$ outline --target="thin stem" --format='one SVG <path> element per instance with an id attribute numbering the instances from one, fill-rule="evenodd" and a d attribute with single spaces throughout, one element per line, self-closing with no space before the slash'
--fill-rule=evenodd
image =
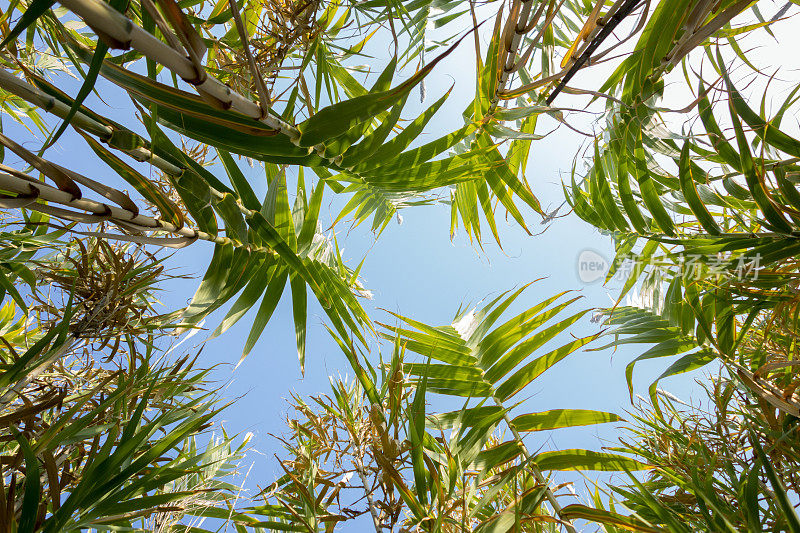
<path id="1" fill-rule="evenodd" d="M 521 30 L 526 29 L 527 24 L 530 14 L 530 10 L 533 0 L 516 0 L 511 10 L 510 17 L 506 24 L 505 34 L 502 40 L 503 52 L 501 56 L 504 60 L 500 63 L 501 72 L 495 92 L 492 96 L 488 110 L 487 115 L 491 114 L 497 106 L 500 99 L 500 95 L 505 91 L 505 86 L 509 79 L 523 33 Z"/>
<path id="2" fill-rule="evenodd" d="M 348 428 L 348 433 L 355 448 L 354 461 L 355 465 L 355 469 L 358 474 L 364 488 L 366 498 L 368 503 L 368 507 L 372 518 L 376 533 L 382 533 L 383 531 L 380 520 L 364 471 L 364 465 L 361 457 L 363 457 L 363 450 L 359 442 L 360 442 L 357 436 L 353 435 L 349 427 Z"/>
<path id="3" fill-rule="evenodd" d="M 533 461 L 530 453 L 524 443 L 521 436 L 510 419 L 506 412 L 503 416 L 507 425 L 511 430 L 514 437 L 521 449 L 523 454 L 528 461 L 536 479 L 540 483 L 545 486 L 545 496 L 553 508 L 554 512 L 558 515 L 567 531 L 570 533 L 578 533 L 570 521 L 562 517 L 562 507 L 552 491 L 549 484 L 539 469 Z M 497 398 L 493 397 L 496 405 L 503 409 L 505 409 L 501 401 Z"/>
<path id="4" fill-rule="evenodd" d="M 182 51 L 183 47 L 179 40 L 169 29 L 168 25 L 152 2 L 152 0 L 141 0 L 141 4 L 154 20 L 156 25 L 159 29 L 164 37 L 172 48 L 178 51 Z"/>
<path id="5" fill-rule="evenodd" d="M 271 99 L 268 91 L 250 50 L 247 33 L 242 20 L 235 0 L 228 0 L 229 7 L 233 16 L 237 30 L 239 34 L 242 47 L 250 68 L 251 72 L 259 97 L 259 104 L 262 111 L 262 115 L 267 116 L 271 103 Z"/>

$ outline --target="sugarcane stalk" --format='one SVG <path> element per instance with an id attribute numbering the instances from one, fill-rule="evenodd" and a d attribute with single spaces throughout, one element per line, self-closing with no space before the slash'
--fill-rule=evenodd
<path id="1" fill-rule="evenodd" d="M 100 0 L 61 0 L 61 4 L 71 10 L 99 33 L 114 41 L 116 45 L 134 49 L 167 68 L 193 86 L 201 95 L 212 99 L 225 109 L 230 109 L 262 123 L 274 129 L 277 134 L 286 135 L 293 144 L 298 145 L 301 134 L 297 127 L 273 115 L 264 112 L 259 104 L 240 94 L 210 75 L 203 69 L 199 73 L 196 63 L 164 43 Z M 336 167 L 341 160 L 341 156 L 331 157 L 325 154 L 325 145 L 321 143 L 309 148 L 309 153 L 315 153 L 330 165 Z"/>
<path id="2" fill-rule="evenodd" d="M 16 95 L 26 101 L 62 119 L 68 116 L 70 106 L 45 92 L 4 70 L 0 68 L 0 88 Z M 107 143 L 114 133 L 115 129 L 94 119 L 79 110 L 70 121 L 71 125 L 95 136 Z M 147 147 L 138 147 L 133 149 L 125 149 L 121 150 L 139 162 L 149 162 L 167 174 L 173 176 L 180 176 L 183 170 L 153 153 Z"/>
<path id="3" fill-rule="evenodd" d="M 89 26 L 98 30 L 127 47 L 137 50 L 147 57 L 156 61 L 195 87 L 197 91 L 213 98 L 224 106 L 263 123 L 294 140 L 299 139 L 300 133 L 296 127 L 272 115 L 263 116 L 261 108 L 258 104 L 234 91 L 214 77 L 205 75 L 200 79 L 195 65 L 192 61 L 135 24 L 129 19 L 106 4 L 98 0 L 61 0 L 61 4 L 83 19 Z"/>
<path id="4" fill-rule="evenodd" d="M 512 6 L 510 16 L 503 33 L 503 40 L 502 38 L 503 50 L 501 72 L 495 92 L 491 98 L 487 114 L 491 114 L 497 106 L 499 102 L 501 94 L 505 91 L 505 87 L 513 70 L 514 62 L 518 52 L 519 44 L 530 17 L 530 9 L 534 0 L 516 0 Z"/>
<path id="5" fill-rule="evenodd" d="M 70 106 L 0 68 L 0 87 L 49 112 L 61 118 L 67 117 Z M 155 154 L 146 147 L 139 147 L 132 149 L 119 149 L 139 162 L 149 162 L 169 176 L 177 178 L 181 176 L 186 169 L 175 165 Z M 110 141 L 115 129 L 99 122 L 78 110 L 71 120 L 72 125 L 96 136 L 104 141 Z M 237 197 L 236 202 L 237 207 L 244 216 L 252 216 L 254 212 L 244 207 Z M 223 193 L 209 186 L 210 193 L 218 198 L 223 198 Z M 66 172 L 73 174 L 70 170 Z"/>
<path id="6" fill-rule="evenodd" d="M 561 79 L 561 82 L 554 92 L 556 96 L 578 70 L 588 63 L 589 57 L 594 51 L 611 32 L 619 21 L 630 12 L 628 8 L 623 16 L 617 14 L 631 0 L 616 0 L 603 18 L 586 36 L 583 44 L 579 45 L 574 55 L 579 59 L 571 61 L 557 73 L 510 91 L 505 90 L 505 83 L 499 86 L 494 100 L 507 99 L 519 94 L 523 94 Z M 532 45 L 523 55 L 516 64 L 507 64 L 503 67 L 510 74 L 519 69 L 528 59 L 532 51 Z M 517 25 L 516 31 L 520 36 L 530 31 L 533 27 Z M 550 24 L 557 13 L 557 8 L 544 23 L 545 28 Z M 548 101 L 551 103 L 554 97 L 552 94 Z M 605 26 L 611 21 L 609 28 Z M 533 19 L 537 18 L 535 13 Z"/>
<path id="7" fill-rule="evenodd" d="M 226 237 L 215 236 L 193 228 L 179 227 L 169 222 L 145 215 L 137 214 L 122 208 L 86 198 L 75 198 L 69 193 L 41 182 L 33 177 L 22 178 L 19 173 L 12 174 L 0 171 L 0 189 L 16 194 L 18 199 L 28 199 L 27 208 L 36 209 L 39 202 L 48 202 L 48 204 L 55 204 L 80 211 L 69 212 L 62 217 L 67 218 L 72 214 L 82 222 L 109 221 L 122 227 L 143 232 L 158 231 L 173 234 L 183 238 L 188 242 L 202 240 L 222 245 L 234 244 L 234 241 Z M 39 210 L 46 210 L 54 206 L 46 205 Z M 259 248 L 258 251 L 275 252 L 271 250 Z"/>

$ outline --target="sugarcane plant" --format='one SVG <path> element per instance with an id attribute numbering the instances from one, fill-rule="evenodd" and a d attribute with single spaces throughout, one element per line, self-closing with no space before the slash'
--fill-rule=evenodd
<path id="1" fill-rule="evenodd" d="M 196 522 L 236 498 L 236 474 L 243 447 L 217 427 L 215 437 L 210 434 L 221 402 L 208 382 L 208 370 L 196 369 L 193 355 L 166 359 L 162 317 L 154 313 L 154 287 L 165 275 L 160 259 L 132 244 L 112 245 L 101 239 L 63 241 L 65 230 L 48 231 L 46 226 L 28 222 L 27 227 L 5 233 L 5 278 L 15 296 L 4 304 L 0 318 L 3 343 L 0 379 L 0 422 L 3 430 L 0 520 L 4 531 L 66 531 L 115 527 L 144 527 L 154 520 L 167 524 Z"/>
<path id="2" fill-rule="evenodd" d="M 607 104 L 606 129 L 593 142 L 585 174 L 564 187 L 576 215 L 613 237 L 617 254 L 607 280 L 629 265 L 615 306 L 604 311 L 612 338 L 604 347 L 643 343 L 651 346 L 627 366 L 626 373 L 633 400 L 632 376 L 637 363 L 644 360 L 677 356 L 650 386 L 650 406 L 641 406 L 633 436 L 622 449 L 635 453 L 654 466 L 652 478 L 615 488 L 626 506 L 650 522 L 676 531 L 707 530 L 797 530 L 798 520 L 791 501 L 794 485 L 787 471 L 798 441 L 793 422 L 799 411 L 794 366 L 794 341 L 796 337 L 797 173 L 798 140 L 785 132 L 783 118 L 790 115 L 796 102 L 797 81 L 787 80 L 787 95 L 770 119 L 767 105 L 771 82 L 764 80 L 760 109 L 745 97 L 733 74 L 740 65 L 752 69 L 751 83 L 759 85 L 760 72 L 735 41 L 738 30 L 727 27 L 728 47 L 707 43 L 705 56 L 683 68 L 692 100 L 679 121 L 665 117 L 676 110 L 659 107 L 664 81 L 640 76 L 638 68 L 620 68 L 603 89 L 619 86 L 620 98 Z M 708 406 L 682 404 L 659 389 L 660 379 L 716 364 L 722 372 L 707 382 Z M 660 68 L 670 69 L 680 44 L 660 61 Z M 759 23 L 765 28 L 786 14 L 787 6 Z M 644 55 L 627 59 L 630 64 L 652 58 Z M 624 300 L 634 290 L 638 297 Z M 724 23 L 725 9 L 717 15 Z"/>
<path id="3" fill-rule="evenodd" d="M 451 326 L 433 327 L 402 317 L 414 330 L 388 326 L 382 334 L 393 340 L 392 356 L 375 367 L 357 353 L 352 342 L 336 338 L 357 371 L 355 381 L 331 380 L 331 393 L 306 399 L 294 396 L 287 422 L 288 434 L 280 436 L 286 450 L 279 462 L 285 474 L 262 492 L 263 503 L 251 508 L 276 529 L 331 530 L 340 524 L 359 519 L 371 521 L 375 531 L 542 531 L 575 530 L 574 519 L 590 518 L 598 523 L 623 524 L 636 531 L 657 531 L 642 521 L 592 509 L 575 500 L 568 483 L 555 484 L 549 473 L 570 470 L 629 471 L 648 469 L 649 465 L 619 453 L 578 449 L 531 452 L 522 437 L 561 428 L 620 422 L 618 414 L 586 409 L 561 409 L 512 415 L 517 405 L 503 404 L 553 365 L 592 339 L 578 339 L 530 361 L 501 384 L 502 368 L 512 368 L 532 351 L 547 344 L 585 311 L 537 331 L 537 327 L 554 317 L 576 299 L 553 306 L 554 297 L 491 329 L 508 307 L 522 290 L 460 315 Z M 463 397 L 463 407 L 457 411 L 429 412 L 426 400 L 431 394 Z M 410 352 L 428 355 L 425 362 L 412 362 Z"/>

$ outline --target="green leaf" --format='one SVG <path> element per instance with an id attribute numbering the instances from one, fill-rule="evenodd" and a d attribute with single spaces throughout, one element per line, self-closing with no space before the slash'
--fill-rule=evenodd
<path id="1" fill-rule="evenodd" d="M 357 151 L 352 156 L 348 151 L 347 156 L 364 161 L 353 168 L 352 172 L 357 174 L 366 172 L 376 168 L 403 168 L 410 167 L 417 163 L 426 161 L 446 148 L 435 149 L 444 144 L 451 146 L 466 134 L 459 136 L 457 132 L 436 141 L 437 145 L 427 145 L 410 153 L 399 155 L 406 148 L 422 133 L 424 128 L 443 104 L 450 93 L 449 91 L 404 128 L 401 132 L 378 148 L 367 158 L 360 157 Z"/>
<path id="2" fill-rule="evenodd" d="M 8 278 L 2 268 L 0 268 L 0 288 L 5 293 L 7 292 L 26 314 L 28 309 L 25 301 L 20 294 L 16 288 Z"/>
<path id="3" fill-rule="evenodd" d="M 503 401 L 507 400 L 518 393 L 540 375 L 560 360 L 592 341 L 596 337 L 592 337 L 578 338 L 534 360 L 527 364 L 503 382 L 497 389 L 496 396 Z M 588 311 L 581 312 L 581 315 Z"/>
<path id="4" fill-rule="evenodd" d="M 519 431 L 528 432 L 550 430 L 567 427 L 582 426 L 621 421 L 624 419 L 613 413 L 579 409 L 557 409 L 543 412 L 522 414 L 512 420 L 513 426 Z"/>
<path id="5" fill-rule="evenodd" d="M 744 99 L 738 91 L 733 85 L 721 59 L 717 50 L 718 63 L 722 69 L 722 73 L 728 90 L 730 94 L 730 103 L 731 107 L 763 141 L 794 157 L 800 157 L 800 142 L 786 134 L 776 127 L 772 125 L 751 109 L 747 105 Z"/>
<path id="6" fill-rule="evenodd" d="M 365 120 L 357 122 L 343 134 L 326 143 L 324 153 L 326 158 L 332 158 L 344 153 L 354 143 L 364 135 L 372 124 L 372 120 Z M 369 94 L 373 94 L 384 92 L 390 88 L 391 81 L 396 69 L 396 56 L 387 65 L 376 81 Z"/>
<path id="7" fill-rule="evenodd" d="M 599 147 L 596 140 L 594 147 L 594 162 L 593 173 L 591 173 L 590 182 L 593 186 L 591 189 L 592 195 L 592 202 L 596 209 L 604 213 L 602 217 L 604 222 L 611 223 L 620 231 L 628 231 L 629 227 L 626 220 L 619 209 L 613 196 L 603 168 L 603 160 L 600 155 Z"/>
<path id="8" fill-rule="evenodd" d="M 297 274 L 290 276 L 290 285 L 292 294 L 293 314 L 299 363 L 303 374 L 305 369 L 305 353 L 306 333 L 307 311 L 307 297 L 306 284 Z"/>
<path id="9" fill-rule="evenodd" d="M 698 102 L 698 113 L 709 137 L 709 139 L 714 149 L 721 157 L 725 163 L 737 170 L 741 171 L 741 161 L 739 155 L 727 141 L 713 115 L 712 109 L 707 97 L 704 95 Z M 699 89 L 703 95 L 703 89 L 702 85 Z"/>
<path id="10" fill-rule="evenodd" d="M 341 168 L 353 168 L 369 158 L 379 149 L 383 146 L 386 139 L 399 120 L 407 98 L 406 96 L 393 106 L 391 110 L 381 124 L 370 133 L 365 136 L 359 143 L 351 147 L 343 154 L 343 158 L 340 164 Z"/>
<path id="11" fill-rule="evenodd" d="M 673 222 L 661 201 L 659 193 L 654 184 L 653 178 L 648 168 L 640 132 L 636 142 L 634 154 L 634 161 L 632 167 L 635 177 L 638 182 L 643 201 L 656 222 L 663 232 L 670 236 L 674 236 L 675 234 Z"/>
<path id="12" fill-rule="evenodd" d="M 0 44 L 0 49 L 4 48 L 10 42 L 14 40 L 55 4 L 55 0 L 32 0 L 25 10 L 15 26 Z"/>
<path id="13" fill-rule="evenodd" d="M 487 351 L 481 360 L 481 364 L 487 366 L 492 363 L 486 372 L 485 379 L 492 383 L 496 382 L 511 371 L 531 354 L 583 317 L 588 310 L 583 310 L 540 331 L 534 331 L 540 326 L 555 316 L 579 298 L 579 296 L 558 305 L 533 317 L 519 327 L 518 331 L 508 335 L 511 342 L 504 346 Z M 524 336 L 534 333 L 529 339 L 521 340 Z M 512 343 L 521 342 L 515 346 L 511 347 Z"/>
<path id="14" fill-rule="evenodd" d="M 667 530 L 659 528 L 655 528 L 633 517 L 621 515 L 601 509 L 587 506 L 580 504 L 571 504 L 562 508 L 561 512 L 561 516 L 572 520 L 581 519 L 623 529 L 627 531 L 633 531 L 647 533 L 659 533 Z"/>
<path id="15" fill-rule="evenodd" d="M 11 424 L 9 428 L 20 446 L 24 456 L 26 475 L 25 473 L 24 492 L 21 510 L 21 516 L 17 531 L 20 533 L 33 533 L 35 530 L 41 493 L 40 478 L 40 470 L 38 461 L 27 439 Z"/>
<path id="16" fill-rule="evenodd" d="M 256 302 L 263 294 L 276 270 L 276 263 L 272 257 L 267 257 L 255 272 L 240 296 L 231 308 L 225 317 L 211 335 L 210 338 L 214 338 L 225 332 L 249 311 Z"/>
<path id="17" fill-rule="evenodd" d="M 586 471 L 584 470 L 604 471 L 645 470 L 651 468 L 651 466 L 622 455 L 579 449 L 570 449 L 539 453 L 533 460 L 538 467 L 544 471 L 559 470 L 557 471 L 573 470 Z"/>
<path id="18" fill-rule="evenodd" d="M 755 167 L 746 137 L 734 107 L 730 105 L 731 118 L 735 132 L 740 155 L 741 167 L 751 194 L 756 203 L 773 230 L 782 233 L 791 233 L 792 227 L 780 213 L 772 203 Z"/>
<path id="19" fill-rule="evenodd" d="M 719 235 L 720 230 L 716 222 L 700 199 L 695 184 L 696 179 L 693 175 L 693 169 L 689 157 L 689 150 L 690 146 L 687 141 L 682 148 L 679 164 L 679 175 L 682 192 L 690 208 L 704 229 L 711 235 Z"/>
<path id="20" fill-rule="evenodd" d="M 425 434 L 425 397 L 428 380 L 428 371 L 423 369 L 422 378 L 418 383 L 409 414 L 409 439 L 411 443 L 411 452 L 412 466 L 414 477 L 416 493 L 420 502 L 423 506 L 427 506 L 427 491 L 428 491 L 424 458 L 424 446 L 423 442 Z"/>
<path id="21" fill-rule="evenodd" d="M 244 176 L 239 167 L 228 152 L 218 149 L 217 152 L 225 170 L 229 177 L 231 182 L 243 205 L 250 210 L 259 210 L 261 206 L 252 188 Z"/>
<path id="22" fill-rule="evenodd" d="M 680 374 L 703 367 L 716 359 L 715 353 L 706 350 L 702 350 L 697 352 L 686 354 L 672 364 L 650 385 L 649 390 L 650 395 L 653 400 L 654 405 L 658 410 L 658 405 L 655 399 L 657 391 L 657 386 L 660 381 L 667 377 Z"/>
<path id="23" fill-rule="evenodd" d="M 45 145 L 46 148 L 55 144 L 66 129 L 75 115 L 80 109 L 85 100 L 94 88 L 99 73 L 106 54 L 109 48 L 104 42 L 99 41 L 96 46 L 94 54 L 83 82 L 66 116 L 57 131 L 52 135 Z"/>
<path id="24" fill-rule="evenodd" d="M 408 80 L 394 89 L 355 97 L 327 107 L 319 111 L 306 121 L 297 127 L 302 132 L 299 141 L 299 147 L 311 147 L 331 140 L 342 135 L 353 127 L 366 121 L 371 121 L 380 113 L 396 104 L 407 95 L 416 85 L 422 81 L 433 68 L 437 64 L 455 49 L 456 44 L 429 63 Z"/>
<path id="25" fill-rule="evenodd" d="M 770 458 L 765 454 L 758 440 L 758 435 L 751 435 L 751 441 L 757 456 L 772 487 L 774 496 L 781 510 L 782 517 L 786 520 L 786 524 L 792 533 L 800 533 L 800 521 L 790 500 L 786 490 L 775 471 Z"/>
<path id="26" fill-rule="evenodd" d="M 280 299 L 284 289 L 288 275 L 287 269 L 279 266 L 271 271 L 271 275 L 262 300 L 245 343 L 240 361 L 248 355 L 263 332 L 277 305 Z"/>
<path id="27" fill-rule="evenodd" d="M 83 137 L 98 157 L 107 164 L 121 177 L 129 184 L 133 186 L 141 195 L 155 206 L 164 220 L 178 227 L 183 227 L 185 220 L 179 207 L 166 196 L 163 192 L 144 176 L 125 163 L 96 141 L 87 135 L 83 135 Z"/>
<path id="28" fill-rule="evenodd" d="M 627 165 L 631 164 L 619 159 L 617 162 L 617 188 L 623 207 L 627 216 L 637 233 L 644 234 L 648 234 L 648 225 L 643 217 L 635 199 L 633 195 L 628 176 Z"/>

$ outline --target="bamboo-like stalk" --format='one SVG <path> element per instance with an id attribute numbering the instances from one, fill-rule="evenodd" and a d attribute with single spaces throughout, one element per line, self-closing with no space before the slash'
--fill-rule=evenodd
<path id="1" fill-rule="evenodd" d="M 65 118 L 69 111 L 69 106 L 42 91 L 5 71 L 0 68 L 0 87 L 49 112 L 61 118 Z M 180 177 L 186 169 L 175 165 L 155 154 L 146 147 L 140 147 L 133 149 L 119 149 L 137 161 L 150 163 L 166 174 L 173 177 Z M 99 122 L 78 110 L 73 117 L 70 122 L 74 126 L 95 135 L 103 141 L 107 141 L 111 139 L 115 129 Z M 244 216 L 252 216 L 254 212 L 244 207 L 238 197 L 235 203 Z M 212 195 L 221 198 L 224 194 L 209 185 L 209 189 Z"/>
<path id="2" fill-rule="evenodd" d="M 115 10 L 110 6 L 98 0 L 61 0 L 60 3 L 82 18 L 90 27 L 98 29 L 115 40 L 142 53 L 147 57 L 156 61 L 173 72 L 187 82 L 195 86 L 196 90 L 219 101 L 224 107 L 229 108 L 261 122 L 294 140 L 298 140 L 300 133 L 296 127 L 272 115 L 262 116 L 262 110 L 258 104 L 232 90 L 214 77 L 206 75 L 199 79 L 197 71 L 192 61 L 135 24 L 129 19 Z"/>
<path id="3" fill-rule="evenodd" d="M 26 207 L 67 220 L 88 223 L 110 221 L 118 226 L 139 232 L 160 231 L 176 234 L 177 238 L 155 238 L 138 235 L 133 236 L 93 233 L 92 235 L 147 244 L 159 244 L 164 246 L 181 247 L 190 244 L 198 239 L 223 244 L 236 244 L 232 239 L 216 236 L 194 229 L 139 214 L 138 207 L 126 194 L 82 175 L 41 158 L 25 149 L 0 133 L 0 144 L 7 147 L 45 175 L 57 182 L 57 189 L 45 184 L 20 171 L 0 164 L 0 171 L 17 180 L 17 183 L 7 182 L 5 189 L 20 196 L 0 198 L 0 207 Z M 84 198 L 78 183 L 102 195 L 118 205 L 112 206 Z M 244 207 L 239 199 L 235 199 L 235 205 L 246 218 L 253 217 L 257 212 Z M 89 212 L 72 211 L 57 206 L 40 203 L 41 199 L 47 201 L 52 197 L 55 203 Z M 210 194 L 221 200 L 226 195 L 207 184 Z M 275 253 L 272 249 L 247 245 L 248 250 Z M 42 195 L 43 187 L 50 192 L 50 196 Z M 0 178 L 0 189 L 4 188 Z M 53 198 L 53 192 L 59 194 Z"/>
<path id="4" fill-rule="evenodd" d="M 530 16 L 530 11 L 533 0 L 515 0 L 510 13 L 509 19 L 503 32 L 502 44 L 503 44 L 501 72 L 495 92 L 491 99 L 487 114 L 491 114 L 497 106 L 500 100 L 500 96 L 505 90 L 505 86 L 514 70 L 514 62 L 517 55 L 522 36 L 528 28 L 528 20 Z"/>
<path id="5" fill-rule="evenodd" d="M 525 93 L 571 75 L 581 68 L 584 63 L 589 63 L 585 59 L 575 68 L 576 59 L 574 59 L 558 72 L 547 77 L 511 91 L 505 91 L 505 85 L 510 74 L 519 69 L 528 59 L 532 51 L 532 44 L 517 63 L 513 61 L 516 57 L 520 40 L 523 35 L 533 29 L 528 22 L 520 25 L 524 19 L 520 16 L 520 21 L 515 28 L 514 38 L 519 37 L 515 42 L 514 48 L 509 48 L 506 64 L 503 66 L 504 70 L 490 109 L 495 109 L 498 100 L 511 98 L 515 95 Z M 582 58 L 593 43 L 603 30 L 605 24 L 598 20 L 598 24 L 586 35 L 583 42 L 576 50 L 572 58 Z M 628 0 L 616 0 L 603 18 L 604 22 L 610 20 Z M 544 27 L 549 25 L 557 13 L 558 7 L 545 22 Z M 534 13 L 534 20 L 538 17 Z"/>
<path id="6" fill-rule="evenodd" d="M 4 70 L 0 68 L 0 88 L 14 94 L 28 102 L 62 119 L 67 117 L 70 106 Z M 70 121 L 73 126 L 93 135 L 106 142 L 110 140 L 115 131 L 112 127 L 99 122 L 78 110 Z M 122 151 L 139 162 L 149 162 L 167 174 L 173 176 L 180 176 L 183 170 L 153 153 L 145 147 L 139 147 L 134 149 L 127 149 Z"/>
<path id="7" fill-rule="evenodd" d="M 513 22 L 513 31 L 511 19 L 506 26 L 504 44 L 504 59 L 498 85 L 490 103 L 489 112 L 495 109 L 499 102 L 506 95 L 506 85 L 511 75 L 522 67 L 532 53 L 535 42 L 540 38 L 544 31 L 552 22 L 564 1 L 562 0 L 545 21 L 541 30 L 522 57 L 518 60 L 519 48 L 523 36 L 533 30 L 547 3 L 542 0 L 542 5 L 531 15 L 532 0 L 522 0 L 518 15 Z M 570 68 L 564 68 L 559 72 L 539 81 L 533 83 L 531 89 L 542 86 L 565 76 Z M 618 0 L 609 11 L 609 16 L 614 13 L 625 0 Z M 589 41 L 600 31 L 599 27 L 594 29 L 587 39 Z M 587 41 L 579 50 L 580 55 L 589 43 Z M 516 9 L 512 7 L 512 15 Z"/>
<path id="8" fill-rule="evenodd" d="M 179 227 L 173 224 L 147 215 L 137 214 L 125 209 L 86 198 L 75 198 L 69 193 L 41 182 L 30 176 L 26 178 L 5 172 L 0 172 L 0 189 L 17 194 L 19 199 L 28 199 L 28 208 L 51 212 L 54 206 L 38 204 L 40 202 L 48 202 L 48 204 L 55 204 L 80 211 L 65 211 L 61 218 L 68 218 L 73 215 L 75 220 L 89 222 L 108 221 L 125 228 L 143 232 L 158 231 L 173 234 L 184 239 L 187 245 L 196 240 L 202 240 L 222 245 L 235 243 L 227 237 L 215 236 L 193 228 Z M 274 254 L 273 250 L 258 248 L 258 250 Z"/>
<path id="9" fill-rule="evenodd" d="M 513 58 L 517 62 L 507 63 L 506 67 L 510 74 L 517 71 L 525 65 L 534 51 L 536 43 L 538 43 L 547 27 L 551 24 L 565 0 L 560 0 L 558 4 L 548 16 L 545 20 L 536 36 L 531 41 L 526 49 L 518 59 Z M 533 29 L 547 6 L 547 2 L 543 1 L 534 13 L 524 29 L 520 30 L 526 34 Z"/>
<path id="10" fill-rule="evenodd" d="M 661 59 L 661 64 L 651 73 L 651 77 L 656 77 L 675 66 L 694 48 L 718 31 L 734 17 L 743 11 L 751 3 L 746 0 L 741 0 L 720 13 L 705 25 L 701 24 L 712 11 L 714 2 L 710 0 L 702 0 L 697 3 L 688 16 L 683 28 L 684 32 L 664 58 Z M 630 0 L 617 0 L 612 6 L 604 18 L 604 23 L 599 23 L 586 38 L 584 44 L 574 56 L 579 58 L 571 63 L 580 68 L 584 62 L 588 64 L 587 52 L 591 53 L 597 46 L 596 39 L 602 40 L 608 33 L 605 29 L 605 25 L 609 22 L 616 23 L 615 18 L 619 19 L 625 16 L 637 6 L 628 4 Z M 560 90 L 569 78 L 567 76 L 557 90 Z M 575 68 L 570 68 L 570 72 L 565 75 L 571 77 Z"/>
<path id="11" fill-rule="evenodd" d="M 158 28 L 171 47 L 176 50 L 181 51 L 182 46 L 179 40 L 170 30 L 166 22 L 156 7 L 151 0 L 141 0 L 142 7 L 148 12 Z"/>

